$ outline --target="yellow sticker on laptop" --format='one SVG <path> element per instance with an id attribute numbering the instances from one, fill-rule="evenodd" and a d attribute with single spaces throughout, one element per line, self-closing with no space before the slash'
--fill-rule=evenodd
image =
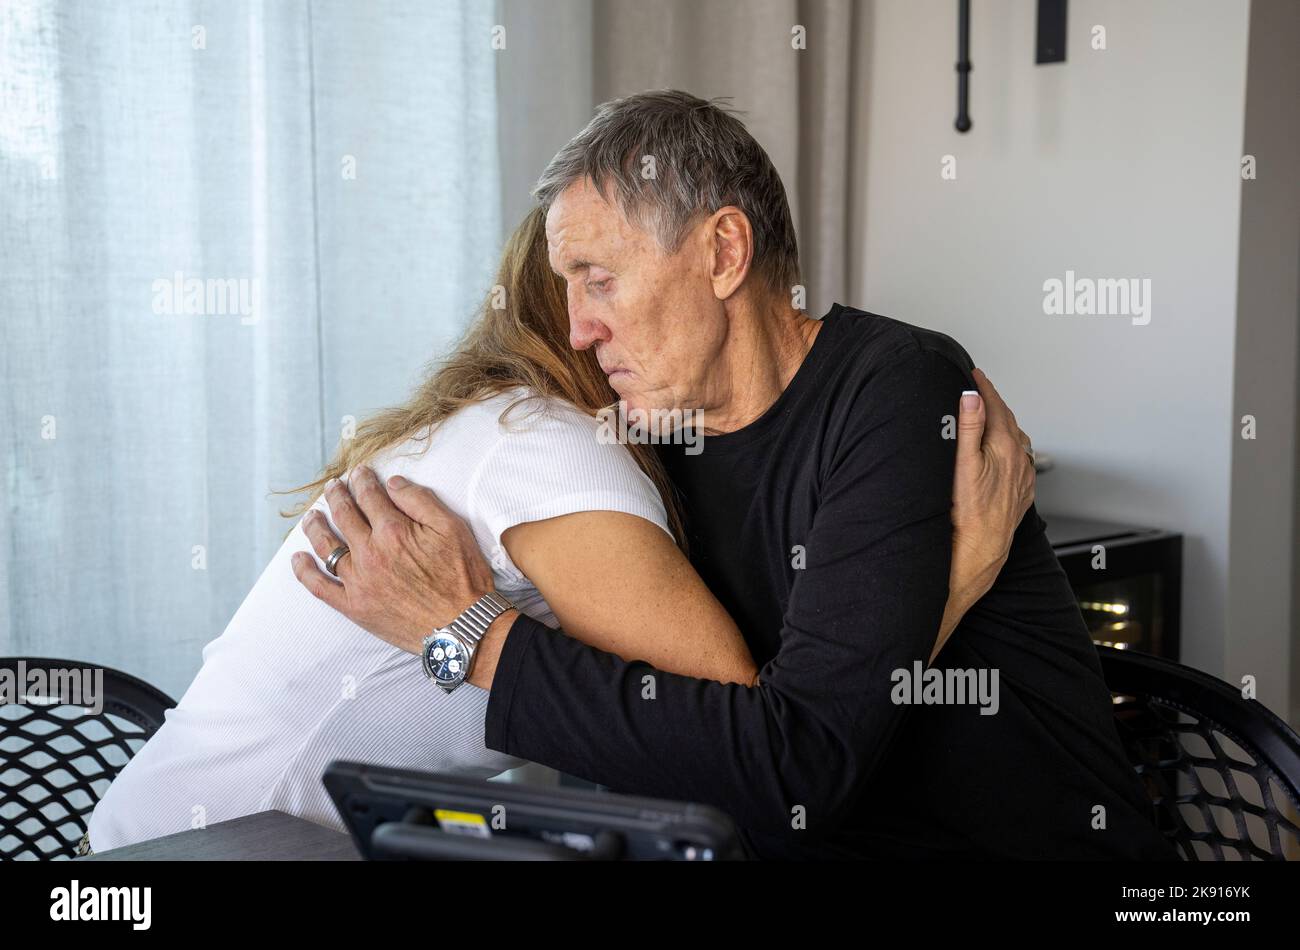
<path id="1" fill-rule="evenodd" d="M 435 809 L 434 816 L 440 827 L 445 833 L 487 838 L 492 837 L 486 818 L 481 814 L 443 809 Z"/>

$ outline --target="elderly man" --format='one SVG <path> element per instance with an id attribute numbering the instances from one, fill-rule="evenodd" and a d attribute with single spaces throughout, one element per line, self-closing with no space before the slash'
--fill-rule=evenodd
<path id="1" fill-rule="evenodd" d="M 490 691 L 486 745 L 630 792 L 713 804 L 735 816 L 751 854 L 764 857 L 1169 857 L 1118 742 L 1098 661 L 1032 501 L 1032 469 L 1023 432 L 959 345 L 940 334 L 837 305 L 819 321 L 791 306 L 799 275 L 796 239 L 784 189 L 768 157 L 738 119 L 717 106 L 680 92 L 657 92 L 610 102 L 553 160 L 538 184 L 553 269 L 567 281 L 572 346 L 594 349 L 611 385 L 630 410 L 682 412 L 703 429 L 702 451 L 686 452 L 680 439 L 659 448 L 690 519 L 692 562 L 744 632 L 761 674 L 750 688 L 673 675 L 593 649 L 512 610 L 492 592 L 491 574 L 464 527 L 425 490 L 397 479 L 385 490 L 365 471 L 330 491 L 330 505 L 349 507 L 358 525 L 340 585 L 303 557 L 294 570 L 311 591 L 384 640 L 425 657 L 443 689 L 467 682 Z M 989 431 L 958 452 L 952 409 L 981 386 Z M 467 671 L 435 662 L 445 645 L 472 639 L 482 633 Z M 948 589 L 954 546 L 984 570 L 962 589 Z M 929 671 L 936 631 L 956 630 Z M 601 578 L 590 577 L 591 598 L 601 597 Z"/>

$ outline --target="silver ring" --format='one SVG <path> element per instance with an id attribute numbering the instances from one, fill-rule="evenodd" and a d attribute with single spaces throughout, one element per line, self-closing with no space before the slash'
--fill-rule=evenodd
<path id="1" fill-rule="evenodd" d="M 337 578 L 339 576 L 336 570 L 338 564 L 344 556 L 350 553 L 350 548 L 346 545 L 341 545 L 333 550 L 325 562 L 325 568 L 329 573 Z"/>

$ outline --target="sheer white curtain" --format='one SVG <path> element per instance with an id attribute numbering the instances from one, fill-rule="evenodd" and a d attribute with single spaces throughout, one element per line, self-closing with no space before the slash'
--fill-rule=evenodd
<path id="1" fill-rule="evenodd" d="M 66 656 L 126 669 L 179 696 L 199 666 L 201 646 L 220 632 L 290 525 L 276 514 L 287 502 L 269 493 L 313 478 L 350 420 L 404 396 L 421 366 L 458 335 L 490 281 L 501 234 L 492 2 L 317 1 L 62 3 L 51 0 L 8 0 L 0 6 L 0 455 L 0 655 Z"/>

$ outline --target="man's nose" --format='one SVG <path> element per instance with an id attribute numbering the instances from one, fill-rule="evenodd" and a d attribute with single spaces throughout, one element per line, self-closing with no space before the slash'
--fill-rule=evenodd
<path id="1" fill-rule="evenodd" d="M 588 348 L 608 335 L 607 330 L 603 323 L 588 313 L 581 293 L 570 290 L 568 297 L 568 308 L 570 327 L 569 339 L 572 348 L 580 351 Z"/>

